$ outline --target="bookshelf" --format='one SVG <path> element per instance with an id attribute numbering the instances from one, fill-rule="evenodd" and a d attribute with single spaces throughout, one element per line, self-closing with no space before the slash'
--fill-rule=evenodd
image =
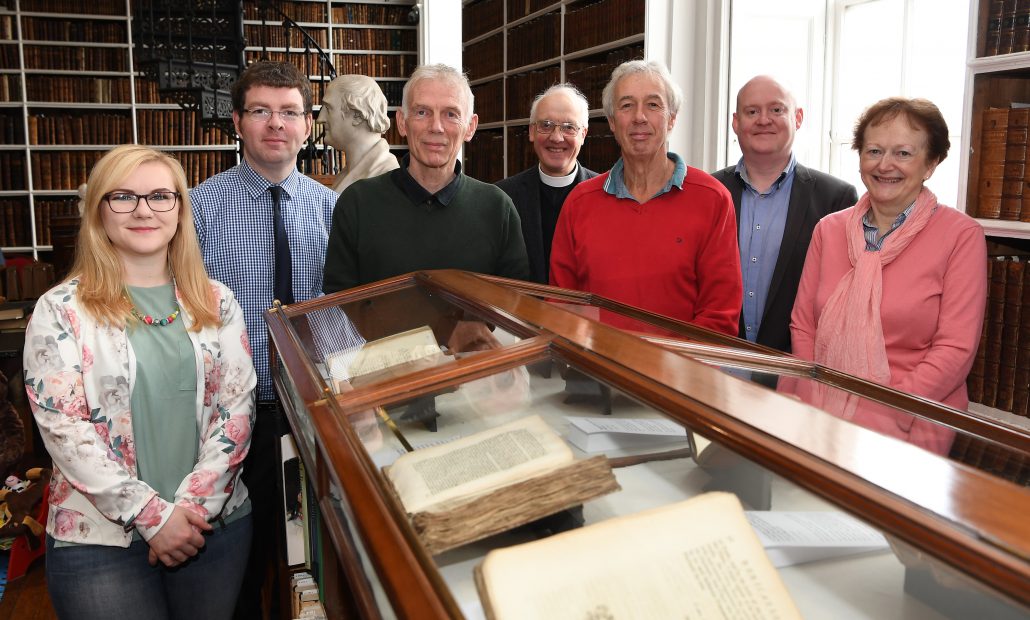
<path id="1" fill-rule="evenodd" d="M 236 142 L 229 136 L 210 130 L 200 131 L 193 121 L 193 114 L 159 98 L 154 85 L 135 78 L 131 40 L 130 0 L 97 0 L 86 5 L 70 0 L 0 0 L 0 126 L 3 130 L 4 146 L 0 146 L 0 220 L 3 224 L 0 245 L 5 254 L 48 260 L 54 251 L 50 222 L 58 218 L 77 214 L 77 189 L 97 159 L 115 145 L 134 142 L 150 144 L 172 151 L 182 163 L 192 184 L 236 163 Z"/>
<path id="2" fill-rule="evenodd" d="M 471 176 L 485 181 L 494 182 L 530 167 L 536 159 L 528 139 L 529 108 L 533 98 L 550 85 L 563 81 L 571 82 L 587 95 L 590 109 L 589 131 L 579 157 L 586 167 L 599 171 L 609 169 L 618 157 L 619 150 L 601 108 L 601 93 L 614 67 L 625 61 L 644 57 L 646 0 L 467 0 L 462 4 L 463 63 L 471 82 L 480 124 L 476 137 L 466 148 L 466 170 Z"/>
<path id="3" fill-rule="evenodd" d="M 409 17 L 416 0 L 367 0 L 363 2 L 345 2 L 337 0 L 294 0 L 281 2 L 281 9 L 301 26 L 330 57 L 338 75 L 363 74 L 374 78 L 387 98 L 391 127 L 385 136 L 395 155 L 400 159 L 407 151 L 406 143 L 395 127 L 393 112 L 400 107 L 404 82 L 419 62 L 419 25 L 410 23 Z M 245 59 L 250 62 L 266 55 L 269 59 L 291 61 L 317 81 L 322 78 L 313 74 L 317 61 L 313 54 L 306 54 L 299 33 L 287 33 L 274 16 L 268 15 L 268 21 L 262 21 L 257 0 L 245 0 L 244 5 Z M 327 145 L 317 144 L 324 157 L 314 162 L 313 175 L 335 175 L 342 167 L 342 156 Z M 321 89 L 316 86 L 313 90 L 314 118 L 319 114 Z M 321 123 L 316 123 L 312 131 L 316 138 L 324 132 Z"/>
<path id="4" fill-rule="evenodd" d="M 131 35 L 131 0 L 98 0 L 85 4 L 71 0 L 0 0 L 0 161 L 0 247 L 5 255 L 50 260 L 54 252 L 50 224 L 54 218 L 77 214 L 77 187 L 85 181 L 94 162 L 114 145 L 133 142 L 157 146 L 175 155 L 183 164 L 191 186 L 238 163 L 238 146 L 232 135 L 199 126 L 193 114 L 162 98 L 153 82 L 141 79 L 135 71 Z M 339 73 L 363 73 L 375 77 L 389 100 L 391 112 L 400 106 L 402 85 L 419 60 L 419 26 L 407 20 L 415 0 L 368 0 L 361 2 L 334 0 L 297 0 L 281 2 L 283 11 L 302 26 L 328 55 Z M 263 57 L 294 62 L 317 81 L 315 59 L 306 54 L 299 33 L 286 31 L 276 15 L 262 22 L 257 0 L 243 0 L 247 62 Z M 343 163 L 340 155 L 319 144 L 326 155 L 311 173 L 334 175 Z M 399 157 L 407 147 L 394 126 L 386 137 Z M 320 88 L 313 88 L 317 118 Z M 317 123 L 312 131 L 317 138 L 322 131 Z"/>
<path id="5" fill-rule="evenodd" d="M 966 75 L 965 126 L 960 154 L 963 186 L 960 190 L 960 206 L 983 226 L 988 239 L 989 269 L 989 290 L 985 320 L 977 355 L 968 382 L 972 411 L 985 412 L 995 417 L 1027 419 L 1030 381 L 1030 310 L 1030 214 L 1030 154 L 1027 150 L 1027 130 L 1030 125 L 1030 9 L 1030 0 L 977 0 L 971 3 L 969 52 Z"/>

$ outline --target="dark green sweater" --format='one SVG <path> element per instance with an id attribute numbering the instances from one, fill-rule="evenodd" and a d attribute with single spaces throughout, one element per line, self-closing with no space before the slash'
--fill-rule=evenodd
<path id="1" fill-rule="evenodd" d="M 433 197 L 426 193 L 421 201 L 414 200 L 414 192 L 402 190 L 404 183 L 413 181 L 402 168 L 385 174 L 356 182 L 345 190 L 336 204 L 327 248 L 323 285 L 324 292 L 330 293 L 417 270 L 452 268 L 522 280 L 529 278 L 528 260 L 518 215 L 509 197 L 494 185 L 486 184 L 459 173 L 453 183 Z"/>

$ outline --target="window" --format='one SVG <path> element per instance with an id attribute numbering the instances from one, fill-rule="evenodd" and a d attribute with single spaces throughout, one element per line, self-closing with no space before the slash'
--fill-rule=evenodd
<path id="1" fill-rule="evenodd" d="M 927 184 L 942 203 L 953 206 L 957 204 L 967 36 L 968 32 L 969 0 L 852 0 L 839 3 L 837 30 L 840 34 L 832 101 L 832 118 L 830 171 L 861 188 L 857 155 L 850 147 L 854 122 L 865 106 L 887 96 L 924 97 L 938 105 L 949 127 L 951 146 L 948 156 Z"/>
<path id="2" fill-rule="evenodd" d="M 806 115 L 795 142 L 795 152 L 800 162 L 829 172 L 851 182 L 863 193 L 856 154 L 851 148 L 852 129 L 858 116 L 867 106 L 886 96 L 926 97 L 939 106 L 950 128 L 951 150 L 928 184 L 942 203 L 954 206 L 957 200 L 969 9 L 969 0 L 733 0 L 730 21 L 731 34 L 728 124 L 738 88 L 756 73 L 773 74 L 792 89 Z M 740 158 L 734 135 L 728 131 L 727 165 Z"/>
<path id="3" fill-rule="evenodd" d="M 730 65 L 727 125 L 731 122 L 739 89 L 755 75 L 771 75 L 791 90 L 805 114 L 801 130 L 796 135 L 794 149 L 798 160 L 819 169 L 824 145 L 820 144 L 822 117 L 824 49 L 825 45 L 826 0 L 733 0 L 730 18 Z M 741 155 L 736 136 L 730 127 L 727 131 L 727 165 L 735 164 Z"/>

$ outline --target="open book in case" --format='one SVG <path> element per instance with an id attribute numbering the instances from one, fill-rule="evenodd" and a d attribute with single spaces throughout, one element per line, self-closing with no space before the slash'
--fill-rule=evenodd
<path id="1" fill-rule="evenodd" d="M 455 271 L 427 270 L 266 312 L 275 383 L 311 483 L 319 520 L 308 556 L 318 568 L 322 596 L 330 616 L 475 618 L 640 617 L 1025 618 L 1030 608 L 1030 439 L 1022 429 L 951 409 L 732 338 L 586 294 Z M 806 404 L 806 395 L 816 389 L 856 400 L 856 414 L 846 421 Z M 582 450 L 570 440 L 575 428 L 611 434 Z"/>

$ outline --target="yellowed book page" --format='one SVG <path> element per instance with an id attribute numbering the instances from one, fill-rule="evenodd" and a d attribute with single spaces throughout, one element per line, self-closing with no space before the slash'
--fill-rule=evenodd
<path id="1" fill-rule="evenodd" d="M 573 461 L 573 454 L 558 434 L 538 415 L 532 415 L 507 424 L 441 445 L 404 454 L 386 472 L 408 512 L 415 513 L 427 510 L 444 510 L 454 501 L 465 499 L 509 484 Z"/>
<path id="2" fill-rule="evenodd" d="M 482 566 L 483 578 L 496 620 L 560 618 L 687 618 L 693 620 L 729 619 L 744 620 L 801 618 L 796 608 L 748 522 L 737 497 L 726 493 L 708 493 L 690 500 L 625 517 L 610 520 L 534 542 L 489 552 Z"/>
<path id="3" fill-rule="evenodd" d="M 431 328 L 427 325 L 366 343 L 351 363 L 349 369 L 351 377 L 358 376 L 410 361 L 440 354 L 441 349 Z"/>
<path id="4" fill-rule="evenodd" d="M 444 355 L 431 328 L 427 326 L 423 326 L 366 343 L 359 348 L 339 351 L 326 356 L 326 367 L 333 384 L 409 362 L 425 359 L 428 367 L 438 362 Z"/>

